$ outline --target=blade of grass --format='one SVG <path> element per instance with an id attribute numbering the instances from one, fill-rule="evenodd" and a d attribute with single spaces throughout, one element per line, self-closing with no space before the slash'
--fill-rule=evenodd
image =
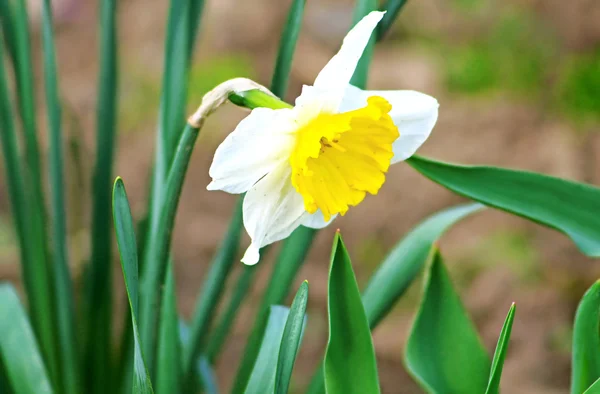
<path id="1" fill-rule="evenodd" d="M 117 178 L 114 184 L 112 201 L 114 225 L 121 262 L 122 269 L 131 313 L 133 333 L 134 337 L 134 360 L 133 358 L 134 369 L 132 392 L 134 394 L 153 394 L 151 382 L 144 361 L 137 328 L 139 295 L 138 292 L 138 261 L 136 241 L 134 230 L 134 226 L 125 186 L 121 178 Z"/>
<path id="2" fill-rule="evenodd" d="M 175 281 L 173 271 L 173 264 L 171 260 L 168 265 L 162 300 L 161 313 L 159 321 L 160 327 L 158 345 L 156 379 L 155 385 L 157 394 L 168 394 L 180 392 L 181 375 L 181 345 L 179 337 L 179 317 L 177 312 L 175 288 Z"/>
<path id="3" fill-rule="evenodd" d="M 590 287 L 584 295 L 577 309 L 574 323 L 573 334 L 572 365 L 571 388 L 571 393 L 581 393 L 584 391 L 600 377 L 600 281 L 597 281 Z"/>
<path id="4" fill-rule="evenodd" d="M 35 267 L 30 271 L 34 276 L 31 280 L 32 286 L 37 288 L 35 297 L 29 301 L 33 326 L 38 338 L 42 352 L 46 361 L 51 379 L 54 384 L 59 382 L 55 329 L 55 325 L 53 320 L 54 312 L 52 302 L 53 296 L 50 284 L 52 283 L 48 251 L 43 190 L 41 173 L 40 156 L 37 133 L 33 67 L 32 68 L 28 15 L 26 1 L 19 0 L 14 3 L 14 18 L 13 22 L 16 53 L 15 72 L 18 107 L 24 133 L 26 168 L 24 172 L 26 207 L 25 214 L 29 223 L 26 235 L 29 243 L 27 247 L 31 249 L 31 263 Z"/>
<path id="5" fill-rule="evenodd" d="M 377 28 L 377 41 L 382 40 L 387 32 L 391 27 L 393 23 L 396 19 L 405 4 L 406 4 L 407 0 L 387 0 L 381 9 L 382 11 L 386 11 L 386 14 L 384 15 Z"/>
<path id="6" fill-rule="evenodd" d="M 100 4 L 100 68 L 98 96 L 96 143 L 96 160 L 93 177 L 92 192 L 91 264 L 87 283 L 90 288 L 90 298 L 86 305 L 87 310 L 86 351 L 85 359 L 86 385 L 92 394 L 112 391 L 111 384 L 114 380 L 111 375 L 111 364 L 112 295 L 111 260 L 111 187 L 115 145 L 118 71 L 117 67 L 116 0 L 102 0 Z"/>
<path id="7" fill-rule="evenodd" d="M 142 277 L 141 290 L 143 297 L 140 307 L 140 330 L 143 349 L 148 365 L 154 365 L 154 345 L 156 341 L 156 327 L 159 310 L 160 290 L 166 270 L 176 213 L 177 208 L 186 173 L 195 142 L 199 133 L 199 129 L 187 124 L 182 134 L 166 184 L 164 194 L 164 199 L 156 229 L 152 233 L 151 240 L 147 244 L 147 259 L 145 265 L 146 275 Z"/>
<path id="8" fill-rule="evenodd" d="M 414 156 L 406 161 L 420 173 L 435 182 L 458 194 L 487 205 L 517 215 L 560 231 L 572 239 L 581 252 L 591 257 L 600 257 L 600 214 L 600 188 L 590 185 L 570 181 L 537 173 L 486 166 L 468 166 L 442 162 L 418 156 Z"/>
<path id="9" fill-rule="evenodd" d="M 192 378 L 195 368 L 196 360 L 202 349 L 204 343 L 217 305 L 222 295 L 225 285 L 227 277 L 233 264 L 236 260 L 243 223 L 242 214 L 242 197 L 237 202 L 231 221 L 223 242 L 214 258 L 200 292 L 190 328 L 190 341 L 184 352 L 184 370 L 186 374 L 186 381 Z"/>
<path id="10" fill-rule="evenodd" d="M 8 284 L 0 284 L 0 323 L 0 353 L 10 383 L 17 394 L 44 394 L 53 392 L 35 337 L 24 310 L 13 287 Z"/>
<path id="11" fill-rule="evenodd" d="M 276 262 L 267 288 L 262 299 L 254 321 L 253 327 L 246 345 L 242 359 L 240 363 L 234 384 L 233 392 L 242 392 L 246 386 L 259 350 L 260 344 L 260 337 L 264 329 L 267 315 L 270 305 L 274 305 L 283 303 L 286 296 L 296 275 L 303 263 L 312 243 L 313 239 L 316 234 L 316 230 L 304 227 L 299 227 L 284 243 Z"/>
<path id="12" fill-rule="evenodd" d="M 198 360 L 197 371 L 198 369 L 198 374 L 201 378 L 203 386 L 204 392 L 207 394 L 218 394 L 219 392 L 217 384 L 217 380 L 214 372 L 208 360 L 204 357 L 200 357 Z"/>
<path id="13" fill-rule="evenodd" d="M 274 394 L 287 394 L 288 392 L 294 365 L 296 358 L 302 339 L 305 323 L 305 315 L 308 299 L 308 282 L 304 281 L 300 287 L 292 303 L 284 329 L 278 356 L 276 373 L 275 377 Z"/>
<path id="14" fill-rule="evenodd" d="M 500 381 L 504 362 L 508 348 L 508 343 L 510 339 L 511 332 L 516 308 L 514 302 L 510 308 L 502 328 L 492 362 L 488 385 L 485 394 L 498 394 L 500 389 Z"/>
<path id="15" fill-rule="evenodd" d="M 327 394 L 355 394 L 371 393 L 375 394 L 380 392 L 375 354 L 368 322 L 350 259 L 339 232 L 337 232 L 334 239 L 328 285 L 328 309 L 329 335 L 324 364 L 324 375 Z"/>
<path id="16" fill-rule="evenodd" d="M 407 370 L 426 392 L 441 393 L 480 393 L 485 391 L 488 383 L 491 363 L 488 355 L 452 283 L 439 252 L 434 245 L 430 267 L 426 274 L 423 296 L 406 344 L 404 359 Z"/>
<path id="17" fill-rule="evenodd" d="M 278 356 L 282 338 L 287 319 L 289 315 L 289 309 L 282 306 L 273 305 L 269 308 L 266 325 L 261 337 L 259 348 L 260 349 L 247 384 L 243 391 L 246 394 L 257 394 L 272 393 L 274 388 Z"/>
<path id="18" fill-rule="evenodd" d="M 74 322 L 73 288 L 68 263 L 66 217 L 64 200 L 63 161 L 61 111 L 57 82 L 56 56 L 55 52 L 51 5 L 49 0 L 44 0 L 42 16 L 43 28 L 44 74 L 47 110 L 50 135 L 50 181 L 51 185 L 52 239 L 54 261 L 52 265 L 53 269 L 55 304 L 57 316 L 57 329 L 58 333 L 60 368 L 62 387 L 61 392 L 68 394 L 74 394 L 79 392 L 79 364 L 77 358 L 77 350 Z"/>
<path id="19" fill-rule="evenodd" d="M 5 44 L 12 62 L 16 74 L 17 64 L 17 57 L 15 43 L 16 41 L 14 35 L 15 30 L 13 21 L 14 17 L 12 11 L 9 0 L 0 0 L 0 28 L 2 28 L 2 34 L 5 40 Z"/>
<path id="20" fill-rule="evenodd" d="M 189 29 L 188 38 L 189 36 L 188 45 L 188 56 L 191 61 L 195 40 L 197 34 L 199 22 L 204 9 L 205 0 L 191 0 L 190 4 L 189 15 L 190 20 L 188 25 Z"/>
<path id="21" fill-rule="evenodd" d="M 234 291 L 220 321 L 216 325 L 212 331 L 208 341 L 206 352 L 206 357 L 211 364 L 215 364 L 221 352 L 223 346 L 237 315 L 238 310 L 249 290 L 257 270 L 262 265 L 254 265 L 252 266 L 244 265 L 234 287 Z"/>

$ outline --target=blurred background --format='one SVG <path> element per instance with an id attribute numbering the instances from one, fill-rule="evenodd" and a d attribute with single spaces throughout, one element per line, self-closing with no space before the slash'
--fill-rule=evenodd
<path id="1" fill-rule="evenodd" d="M 419 153 L 439 159 L 467 164 L 487 164 L 532 170 L 600 185 L 600 3 L 596 0 L 411 0 L 384 41 L 377 45 L 368 87 L 379 89 L 415 89 L 436 97 L 441 104 L 438 125 Z M 508 215 L 488 210 L 462 222 L 440 240 L 454 282 L 491 353 L 511 302 L 516 301 L 518 308 L 503 379 L 504 393 L 565 393 L 569 387 L 571 327 L 576 305 L 586 288 L 600 276 L 600 264 L 582 256 L 565 236 Z M 431 213 L 464 200 L 419 175 L 407 165 L 393 166 L 383 190 L 321 232 L 290 294 L 307 278 L 310 284 L 309 323 L 296 368 L 295 387 L 303 389 L 322 354 L 327 338 L 326 293 L 329 253 L 335 228 L 341 228 L 361 287 L 393 245 L 414 225 Z M 89 253 L 89 197 L 93 154 L 98 63 L 97 59 L 98 5 L 96 1 L 54 0 L 56 29 L 67 155 L 69 235 L 73 273 L 78 276 Z M 167 0 L 123 0 L 119 1 L 120 89 L 117 174 L 125 178 L 135 217 L 143 218 L 152 162 L 163 61 Z M 289 2 L 280 0 L 207 0 L 189 83 L 190 112 L 205 92 L 231 77 L 246 76 L 268 85 Z M 210 118 L 196 147 L 181 200 L 173 242 L 180 313 L 189 318 L 207 266 L 227 226 L 236 196 L 206 190 L 208 170 L 215 148 L 246 113 L 229 105 Z M 294 61 L 288 99 L 293 101 L 303 84 L 311 84 L 319 70 L 337 50 L 351 22 L 352 0 L 308 0 L 303 27 Z M 420 393 L 403 369 L 401 360 L 405 340 L 420 296 L 420 283 L 416 283 L 374 334 L 383 393 Z M 276 251 L 274 247 L 260 264 L 260 272 L 217 367 L 221 388 L 229 388 Z M 20 281 L 16 244 L 1 170 L 0 174 L 0 279 Z M 43 103 L 39 25 L 40 1 L 30 0 L 34 58 L 37 69 L 39 103 Z M 120 269 L 115 255 L 114 272 L 117 286 L 123 288 Z M 40 121 L 40 138 L 45 144 L 45 121 Z M 118 300 L 122 311 L 125 298 Z"/>

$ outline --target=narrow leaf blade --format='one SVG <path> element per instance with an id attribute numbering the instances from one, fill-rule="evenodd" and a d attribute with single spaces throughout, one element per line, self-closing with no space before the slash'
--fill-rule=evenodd
<path id="1" fill-rule="evenodd" d="M 297 353 L 301 343 L 305 321 L 305 315 L 308 299 L 308 282 L 304 281 L 300 287 L 292 303 L 285 327 L 280 347 L 277 368 L 275 383 L 275 394 L 287 394 Z"/>
<path id="2" fill-rule="evenodd" d="M 516 309 L 514 302 L 510 308 L 502 328 L 498 341 L 492 363 L 488 385 L 486 390 L 486 394 L 499 394 L 500 382 L 503 366 L 507 351 Z"/>
<path id="3" fill-rule="evenodd" d="M 485 166 L 465 166 L 441 162 L 413 155 L 407 162 L 423 175 L 456 193 L 490 206 L 515 214 L 555 229 L 569 236 L 583 253 L 591 257 L 600 257 L 600 214 L 600 188 L 536 173 Z"/>
<path id="4" fill-rule="evenodd" d="M 113 215 L 117 242 L 121 259 L 121 264 L 130 307 L 134 337 L 134 359 L 133 388 L 132 392 L 135 394 L 152 394 L 153 391 L 150 379 L 144 361 L 140 344 L 137 321 L 139 315 L 138 308 L 139 297 L 138 264 L 136 240 L 134 230 L 134 226 L 129 204 L 124 184 L 121 178 L 117 178 L 114 185 L 113 192 Z"/>
<path id="5" fill-rule="evenodd" d="M 374 349 L 369 326 L 349 257 L 340 235 L 336 233 L 334 240 L 329 277 L 328 300 L 329 328 L 329 337 L 324 364 L 324 373 L 326 390 L 327 394 L 353 394 L 380 393 Z"/>
<path id="6" fill-rule="evenodd" d="M 584 295 L 577 309 L 574 325 L 573 339 L 572 360 L 571 394 L 581 393 L 600 377 L 600 281 L 596 281 L 587 291 Z"/>
<path id="7" fill-rule="evenodd" d="M 268 318 L 265 330 L 262 337 L 260 349 L 246 388 L 244 394 L 261 394 L 273 392 L 279 351 L 285 327 L 289 312 L 288 308 L 280 306 L 271 306 L 269 310 Z"/>
<path id="8" fill-rule="evenodd" d="M 439 252 L 434 248 L 432 261 L 428 271 L 422 301 L 406 345 L 405 362 L 408 371 L 427 392 L 442 393 L 483 393 L 487 386 L 490 369 L 490 360 L 467 313 L 464 308 L 458 295 L 453 287 Z"/>
<path id="9" fill-rule="evenodd" d="M 179 317 L 177 312 L 175 288 L 175 282 L 173 270 L 173 264 L 171 260 L 168 265 L 164 289 L 162 296 L 161 315 L 159 321 L 159 333 L 157 357 L 157 365 L 155 386 L 157 394 L 167 394 L 180 392 L 181 376 L 181 343 L 179 339 Z"/>

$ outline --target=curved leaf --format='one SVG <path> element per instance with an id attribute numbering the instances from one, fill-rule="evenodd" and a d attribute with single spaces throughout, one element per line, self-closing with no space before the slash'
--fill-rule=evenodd
<path id="1" fill-rule="evenodd" d="M 600 394 L 600 378 L 594 382 L 583 394 Z"/>
<path id="2" fill-rule="evenodd" d="M 460 220 L 475 212 L 482 210 L 483 206 L 479 204 L 468 204 L 454 207 L 438 212 L 425 220 L 412 230 L 398 243 L 381 264 L 368 283 L 362 298 L 371 328 L 375 327 L 385 316 L 410 285 L 419 273 L 427 260 L 432 246 L 446 230 Z"/>
<path id="3" fill-rule="evenodd" d="M 266 327 L 263 334 L 259 352 L 247 385 L 244 394 L 259 394 L 272 393 L 274 389 L 279 350 L 289 312 L 288 308 L 274 305 L 270 307 Z"/>
<path id="4" fill-rule="evenodd" d="M 510 338 L 516 308 L 514 302 L 510 308 L 501 331 L 492 363 L 489 381 L 486 391 L 486 394 L 498 394 L 499 392 L 500 380 L 504 362 L 508 347 L 508 343 Z"/>
<path id="5" fill-rule="evenodd" d="M 456 193 L 485 204 L 526 218 L 558 230 L 570 237 L 584 254 L 593 257 L 600 257 L 600 188 L 532 172 L 485 166 L 467 166 L 441 162 L 418 156 L 414 156 L 406 161 L 424 176 Z"/>
<path id="6" fill-rule="evenodd" d="M 405 362 L 408 371 L 428 393 L 460 394 L 465 393 L 481 393 L 486 391 L 490 369 L 490 360 L 480 340 L 473 324 L 470 320 L 451 282 L 438 251 L 434 247 L 432 261 L 428 271 L 422 301 L 406 345 Z"/>
<path id="7" fill-rule="evenodd" d="M 116 178 L 113 190 L 113 214 L 116 236 L 127 294 L 131 312 L 132 324 L 134 336 L 134 347 L 133 394 L 153 394 L 151 382 L 144 361 L 140 344 L 137 321 L 139 315 L 138 306 L 139 297 L 138 288 L 139 284 L 138 277 L 138 260 L 135 232 L 129 204 L 124 184 L 121 178 Z"/>
<path id="8" fill-rule="evenodd" d="M 583 297 L 578 307 L 575 318 L 573 337 L 572 365 L 571 393 L 580 394 L 600 377 L 600 281 L 596 281 L 588 290 Z"/>
<path id="9" fill-rule="evenodd" d="M 374 348 L 366 315 L 361 300 L 359 291 L 348 254 L 338 231 L 334 238 L 329 277 L 328 300 L 329 324 L 329 337 L 324 364 L 325 387 L 328 394 L 374 394 L 380 392 Z"/>
<path id="10" fill-rule="evenodd" d="M 296 294 L 291 306 L 284 330 L 279 352 L 275 382 L 275 394 L 287 394 L 297 353 L 301 343 L 305 322 L 305 315 L 308 299 L 308 282 L 304 281 Z"/>
<path id="11" fill-rule="evenodd" d="M 7 375 L 15 394 L 45 394 L 53 392 L 47 374 L 33 331 L 23 308 L 13 287 L 8 284 L 0 284 L 0 331 L 0 352 Z"/>

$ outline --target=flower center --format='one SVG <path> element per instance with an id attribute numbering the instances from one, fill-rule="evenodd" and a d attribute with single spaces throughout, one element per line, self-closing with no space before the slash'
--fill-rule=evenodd
<path id="1" fill-rule="evenodd" d="M 385 181 L 385 176 L 393 156 L 392 143 L 399 137 L 399 131 L 388 114 L 392 106 L 382 97 L 372 96 L 364 108 L 339 114 L 321 113 L 297 131 L 296 143 L 290 157 L 292 171 L 291 182 L 295 188 L 303 197 L 305 208 L 308 212 L 315 213 L 319 208 L 327 221 L 333 215 L 339 213 L 344 216 L 350 206 L 354 206 L 360 203 L 368 192 L 375 196 Z"/>

